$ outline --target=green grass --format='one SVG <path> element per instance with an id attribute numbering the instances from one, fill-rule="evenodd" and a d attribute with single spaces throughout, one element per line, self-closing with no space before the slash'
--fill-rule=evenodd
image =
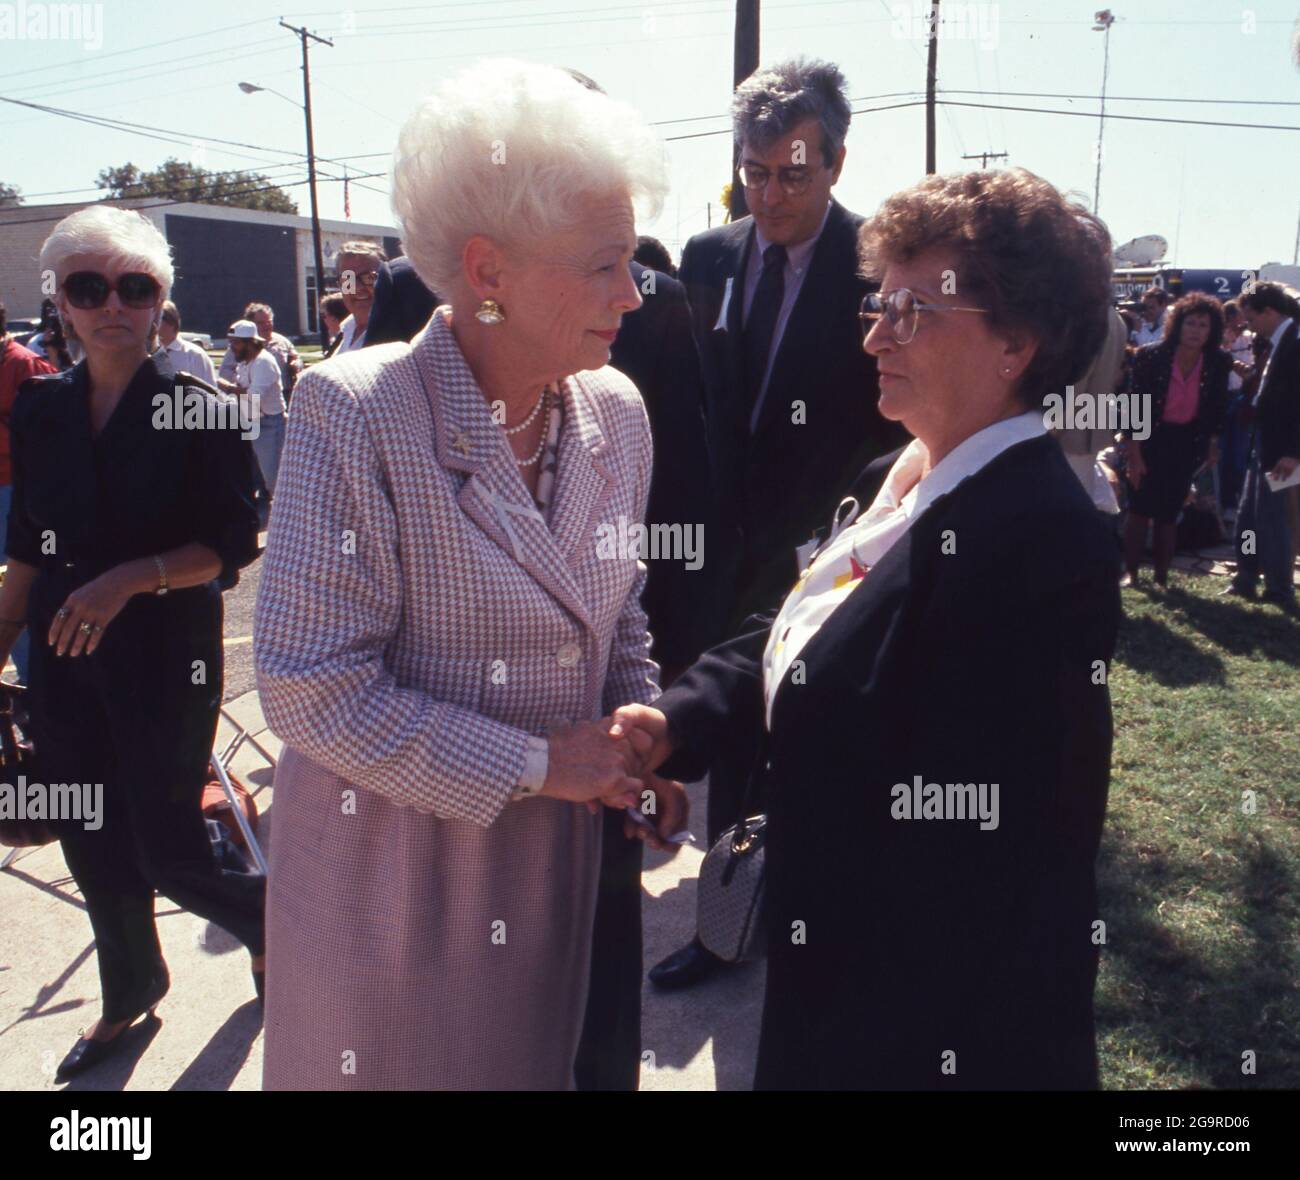
<path id="1" fill-rule="evenodd" d="M 1108 928 L 1096 998 L 1103 1088 L 1300 1088 L 1300 651 L 1300 625 L 1272 607 L 1217 597 L 1227 580 L 1173 574 L 1167 599 L 1140 588 L 1123 591 L 1125 615 L 1110 679 L 1116 727 L 1109 807 L 1099 866 L 1100 913 Z M 1242 1075 L 1242 1053 L 1255 1051 L 1257 1074 Z M 1243 814 L 1243 791 L 1256 792 L 1256 814 Z"/>

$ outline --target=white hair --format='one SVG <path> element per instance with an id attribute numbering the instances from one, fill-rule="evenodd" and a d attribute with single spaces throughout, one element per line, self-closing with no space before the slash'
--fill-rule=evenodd
<path id="1" fill-rule="evenodd" d="M 43 244 L 40 255 L 40 267 L 43 274 L 52 273 L 60 282 L 66 275 L 67 260 L 74 255 L 105 254 L 121 266 L 135 268 L 151 275 L 161 284 L 163 300 L 168 298 L 174 279 L 171 249 L 164 236 L 148 218 L 136 212 L 103 204 L 82 208 L 59 221 Z"/>
<path id="2" fill-rule="evenodd" d="M 463 246 L 478 233 L 507 246 L 543 239 L 576 223 L 584 196 L 594 193 L 625 193 L 646 217 L 657 216 L 668 188 L 664 146 L 631 107 L 589 89 L 558 68 L 505 59 L 483 60 L 444 84 L 418 107 L 402 128 L 394 156 L 393 209 L 401 227 L 404 247 L 421 279 L 445 298 L 460 281 Z"/>

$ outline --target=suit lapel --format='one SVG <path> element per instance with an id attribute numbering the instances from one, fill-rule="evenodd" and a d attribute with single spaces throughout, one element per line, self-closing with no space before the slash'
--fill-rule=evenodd
<path id="1" fill-rule="evenodd" d="M 467 474 L 456 496 L 459 507 L 488 537 L 519 564 L 520 568 L 588 627 L 593 621 L 568 560 L 576 556 L 583 531 L 598 508 L 609 479 L 592 452 L 603 448 L 604 439 L 571 380 L 563 381 L 564 422 L 561 430 L 552 516 L 561 532 L 558 538 L 540 517 L 517 470 L 512 453 L 452 335 L 445 312 L 440 308 L 412 344 L 433 415 L 435 460 L 443 466 Z"/>
<path id="2" fill-rule="evenodd" d="M 1266 395 L 1271 393 L 1275 374 L 1284 370 L 1286 363 L 1286 356 L 1290 349 L 1298 346 L 1300 339 L 1300 323 L 1293 321 L 1283 334 L 1276 348 L 1271 352 L 1263 386 L 1259 393 L 1259 400 L 1263 400 Z"/>
<path id="3" fill-rule="evenodd" d="M 722 337 L 726 378 L 724 387 L 731 402 L 728 419 L 740 423 L 747 434 L 747 424 L 744 420 L 744 374 L 742 344 L 744 319 L 744 294 L 745 280 L 754 239 L 753 222 L 750 218 L 747 232 L 737 235 L 719 261 L 721 285 L 724 291 L 728 280 L 731 284 L 730 299 L 724 309 L 726 328 L 718 330 Z"/>

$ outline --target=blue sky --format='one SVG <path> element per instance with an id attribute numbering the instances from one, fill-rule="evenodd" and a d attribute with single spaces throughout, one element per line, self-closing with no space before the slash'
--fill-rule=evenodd
<path id="1" fill-rule="evenodd" d="M 673 250 L 705 225 L 728 174 L 732 0 L 483 0 L 421 3 L 360 0 L 281 14 L 335 41 L 311 54 L 316 145 L 329 172 L 386 173 L 399 125 L 425 92 L 478 56 L 509 55 L 579 68 L 642 112 L 669 141 L 673 188 L 661 218 L 639 228 L 663 238 Z M 1292 259 L 1300 210 L 1300 72 L 1289 58 L 1295 0 L 1118 0 L 1111 37 L 1107 113 L 1244 123 L 1244 128 L 1106 120 L 1100 210 L 1118 243 L 1147 232 L 1166 236 L 1179 266 L 1249 266 Z M 111 0 L 92 5 L 81 39 L 0 40 L 0 95 L 165 129 L 173 143 L 0 103 L 0 180 L 21 186 L 29 203 L 90 198 L 98 170 L 129 160 L 145 168 L 173 153 L 213 169 L 254 168 L 290 182 L 304 179 L 302 112 L 272 93 L 243 95 L 235 84 L 244 80 L 301 100 L 298 42 L 258 0 L 224 0 L 220 5 L 178 0 Z M 855 116 L 838 199 L 863 214 L 924 173 L 923 111 L 922 98 L 925 46 L 914 34 L 927 5 L 919 0 L 764 0 L 761 60 L 804 54 L 836 60 L 848 78 L 855 109 L 896 107 Z M 1024 0 L 1018 3 L 943 2 L 948 20 L 939 44 L 939 87 L 948 100 L 1095 113 L 1103 66 L 1103 35 L 1090 29 L 1101 0 Z M 937 115 L 940 172 L 980 166 L 961 155 L 993 150 L 1092 201 L 1097 118 L 947 106 Z M 391 224 L 385 175 L 352 185 L 352 218 Z M 342 185 L 326 182 L 320 187 L 323 216 L 342 217 Z M 40 5 L 15 0 L 0 4 L 0 38 L 6 24 Z M 306 187 L 289 189 L 306 213 Z M 207 142 L 204 136 L 240 142 L 250 148 Z"/>

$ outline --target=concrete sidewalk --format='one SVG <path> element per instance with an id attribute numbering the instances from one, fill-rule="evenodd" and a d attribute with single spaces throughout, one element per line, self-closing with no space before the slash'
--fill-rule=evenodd
<path id="1" fill-rule="evenodd" d="M 0 879 L 0 1090 L 53 1089 L 56 1065 L 99 1014 L 99 984 L 92 935 L 83 904 L 57 844 L 21 851 Z M 261 1084 L 262 1034 L 246 952 L 230 935 L 158 898 L 158 928 L 173 983 L 154 1020 L 139 1021 L 130 1031 L 127 1052 L 68 1084 L 69 1090 L 258 1090 Z M 644 986 L 642 1090 L 749 1089 L 764 989 L 762 964 L 743 967 L 687 992 L 662 994 Z M 694 930 L 695 880 L 704 851 L 705 797 L 703 783 L 691 786 L 692 828 L 698 842 L 671 858 L 648 852 L 642 884 L 647 966 L 684 943 Z M 236 755 L 232 769 L 255 794 L 260 815 L 259 838 L 265 851 L 274 836 L 273 769 L 247 742 Z M 255 691 L 226 704 L 225 709 L 276 758 L 281 744 L 266 728 Z M 236 731 L 223 718 L 216 747 L 221 750 Z"/>

